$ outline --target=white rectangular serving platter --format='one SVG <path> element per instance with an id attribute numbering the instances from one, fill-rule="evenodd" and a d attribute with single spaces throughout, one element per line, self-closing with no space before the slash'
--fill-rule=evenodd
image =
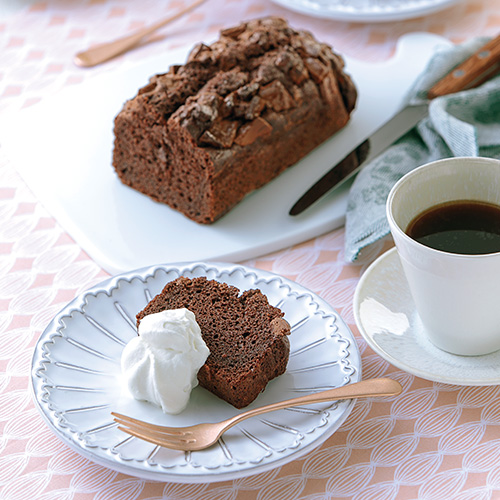
<path id="1" fill-rule="evenodd" d="M 442 38 L 428 33 L 413 33 L 400 38 L 395 56 L 387 62 L 376 64 L 347 59 L 346 66 L 358 89 L 358 103 L 350 122 L 344 129 L 269 184 L 248 196 L 228 214 L 211 226 L 200 225 L 169 208 L 121 184 L 111 165 L 113 141 L 113 120 L 127 98 L 131 98 L 152 74 L 164 72 L 171 64 L 184 63 L 189 49 L 173 51 L 112 73 L 97 76 L 77 86 L 67 89 L 13 116 L 0 118 L 0 144 L 28 186 L 45 207 L 77 243 L 107 272 L 114 274 L 155 264 L 197 260 L 240 261 L 254 258 L 307 240 L 339 227 L 344 223 L 349 184 L 330 193 L 320 202 L 299 216 L 288 216 L 289 209 L 304 191 L 359 143 L 399 110 L 408 91 L 438 46 L 449 43 Z"/>

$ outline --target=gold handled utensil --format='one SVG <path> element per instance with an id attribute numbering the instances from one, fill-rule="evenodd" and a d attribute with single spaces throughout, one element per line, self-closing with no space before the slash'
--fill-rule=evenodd
<path id="1" fill-rule="evenodd" d="M 224 432 L 245 419 L 265 413 L 281 409 L 308 404 L 339 400 L 399 395 L 402 390 L 401 385 L 395 380 L 388 378 L 378 378 L 363 381 L 328 390 L 275 403 L 258 408 L 247 410 L 221 422 L 213 423 L 203 423 L 185 427 L 168 427 L 151 424 L 112 411 L 113 418 L 119 425 L 119 429 L 131 435 L 160 446 L 172 449 L 186 451 L 195 451 L 207 448 L 216 443 Z"/>
<path id="2" fill-rule="evenodd" d="M 139 44 L 143 39 L 152 34 L 161 28 L 174 21 L 201 5 L 206 0 L 195 0 L 192 4 L 173 15 L 161 20 L 150 26 L 140 30 L 128 36 L 92 47 L 75 55 L 74 62 L 77 66 L 84 67 L 90 67 L 98 65 L 126 52 Z"/>

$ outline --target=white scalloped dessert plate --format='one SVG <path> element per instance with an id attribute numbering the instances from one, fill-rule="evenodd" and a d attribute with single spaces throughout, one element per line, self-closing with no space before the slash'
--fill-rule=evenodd
<path id="1" fill-rule="evenodd" d="M 35 402 L 50 428 L 66 443 L 88 459 L 117 471 L 147 479 L 185 483 L 223 481 L 265 471 L 296 459 L 322 443 L 338 429 L 353 408 L 353 401 L 331 402 L 275 412 L 248 420 L 228 431 L 218 443 L 207 450 L 189 453 L 164 449 L 129 436 L 116 428 L 110 413 L 115 411 L 162 425 L 179 426 L 225 419 L 239 411 L 199 386 L 194 389 L 187 408 L 180 415 L 168 415 L 149 403 L 134 400 L 122 385 L 120 367 L 121 350 L 136 333 L 135 316 L 167 283 L 181 275 L 189 277 L 203 276 L 236 286 L 241 290 L 259 288 L 268 298 L 270 303 L 281 308 L 291 326 L 291 353 L 287 371 L 268 385 L 250 407 L 260 406 L 276 401 L 361 380 L 361 362 L 358 348 L 349 328 L 326 302 L 294 282 L 270 273 L 232 264 L 190 263 L 150 267 L 111 278 L 85 292 L 70 303 L 53 319 L 40 338 L 35 349 L 32 367 L 32 384 Z"/>
<path id="2" fill-rule="evenodd" d="M 273 0 L 273 2 L 289 9 L 316 17 L 333 19 L 342 21 L 365 22 L 379 22 L 398 21 L 436 13 L 458 3 L 462 0 Z"/>
<path id="3" fill-rule="evenodd" d="M 428 380 L 449 384 L 477 386 L 498 385 L 500 381 L 500 351 L 482 356 L 460 356 L 448 353 L 436 347 L 429 341 L 417 312 L 406 281 L 397 250 L 393 248 L 381 256 L 366 270 L 358 284 L 354 298 L 354 312 L 356 323 L 362 335 L 373 350 L 393 365 L 405 371 Z M 481 328 L 480 317 L 476 327 Z M 457 315 L 464 312 L 457 310 Z"/>

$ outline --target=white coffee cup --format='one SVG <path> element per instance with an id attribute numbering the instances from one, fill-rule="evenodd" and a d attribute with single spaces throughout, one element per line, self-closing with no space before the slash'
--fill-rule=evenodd
<path id="1" fill-rule="evenodd" d="M 462 157 L 439 160 L 420 167 L 407 174 L 396 183 L 389 194 L 386 207 L 390 228 L 416 308 L 429 339 L 434 345 L 450 353 L 461 355 L 484 355 L 500 349 L 500 252 L 475 255 L 456 254 L 434 249 L 418 242 L 405 233 L 408 225 L 417 215 L 438 204 L 456 200 L 468 200 L 481 201 L 500 205 L 500 161 L 494 159 Z"/>

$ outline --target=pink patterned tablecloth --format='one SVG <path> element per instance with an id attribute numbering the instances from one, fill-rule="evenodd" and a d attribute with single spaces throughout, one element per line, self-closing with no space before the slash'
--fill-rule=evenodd
<path id="1" fill-rule="evenodd" d="M 353 313 L 353 295 L 360 276 L 374 259 L 391 246 L 390 240 L 376 244 L 355 264 L 346 264 L 343 258 L 344 229 L 338 230 L 284 250 L 244 263 L 288 277 L 316 292 L 338 311 L 354 332 L 362 355 L 363 377 L 392 376 L 405 386 L 401 397 L 382 401 L 358 401 L 344 425 L 323 445 L 298 460 L 265 473 L 233 481 L 190 485 L 150 482 L 110 470 L 89 461 L 67 447 L 48 429 L 32 402 L 29 387 L 31 358 L 36 341 L 52 317 L 69 301 L 90 286 L 103 280 L 108 275 L 79 248 L 30 192 L 0 147 L 0 472 L 0 496 L 3 500 L 166 499 L 220 500 L 245 499 L 312 500 L 346 498 L 369 500 L 400 498 L 441 499 L 481 499 L 500 498 L 500 391 L 497 386 L 483 387 L 452 386 L 427 381 L 396 369 L 369 348 L 356 328 Z M 272 14 L 288 18 L 293 26 L 307 29 L 345 55 L 368 61 L 384 61 L 392 55 L 398 38 L 403 34 L 416 31 L 434 32 L 456 42 L 478 35 L 496 35 L 500 28 L 500 0 L 469 0 L 429 16 L 392 23 L 358 24 L 315 18 L 289 11 L 267 0 L 211 0 L 158 34 L 153 41 L 107 64 L 83 71 L 72 64 L 73 54 L 87 46 L 125 34 L 189 3 L 183 0 L 20 0 L 0 2 L 0 121 L 8 113 L 36 104 L 66 86 L 83 85 L 88 78 L 120 68 L 125 62 L 139 62 L 145 57 L 214 37 L 220 29 L 247 19 Z"/>

